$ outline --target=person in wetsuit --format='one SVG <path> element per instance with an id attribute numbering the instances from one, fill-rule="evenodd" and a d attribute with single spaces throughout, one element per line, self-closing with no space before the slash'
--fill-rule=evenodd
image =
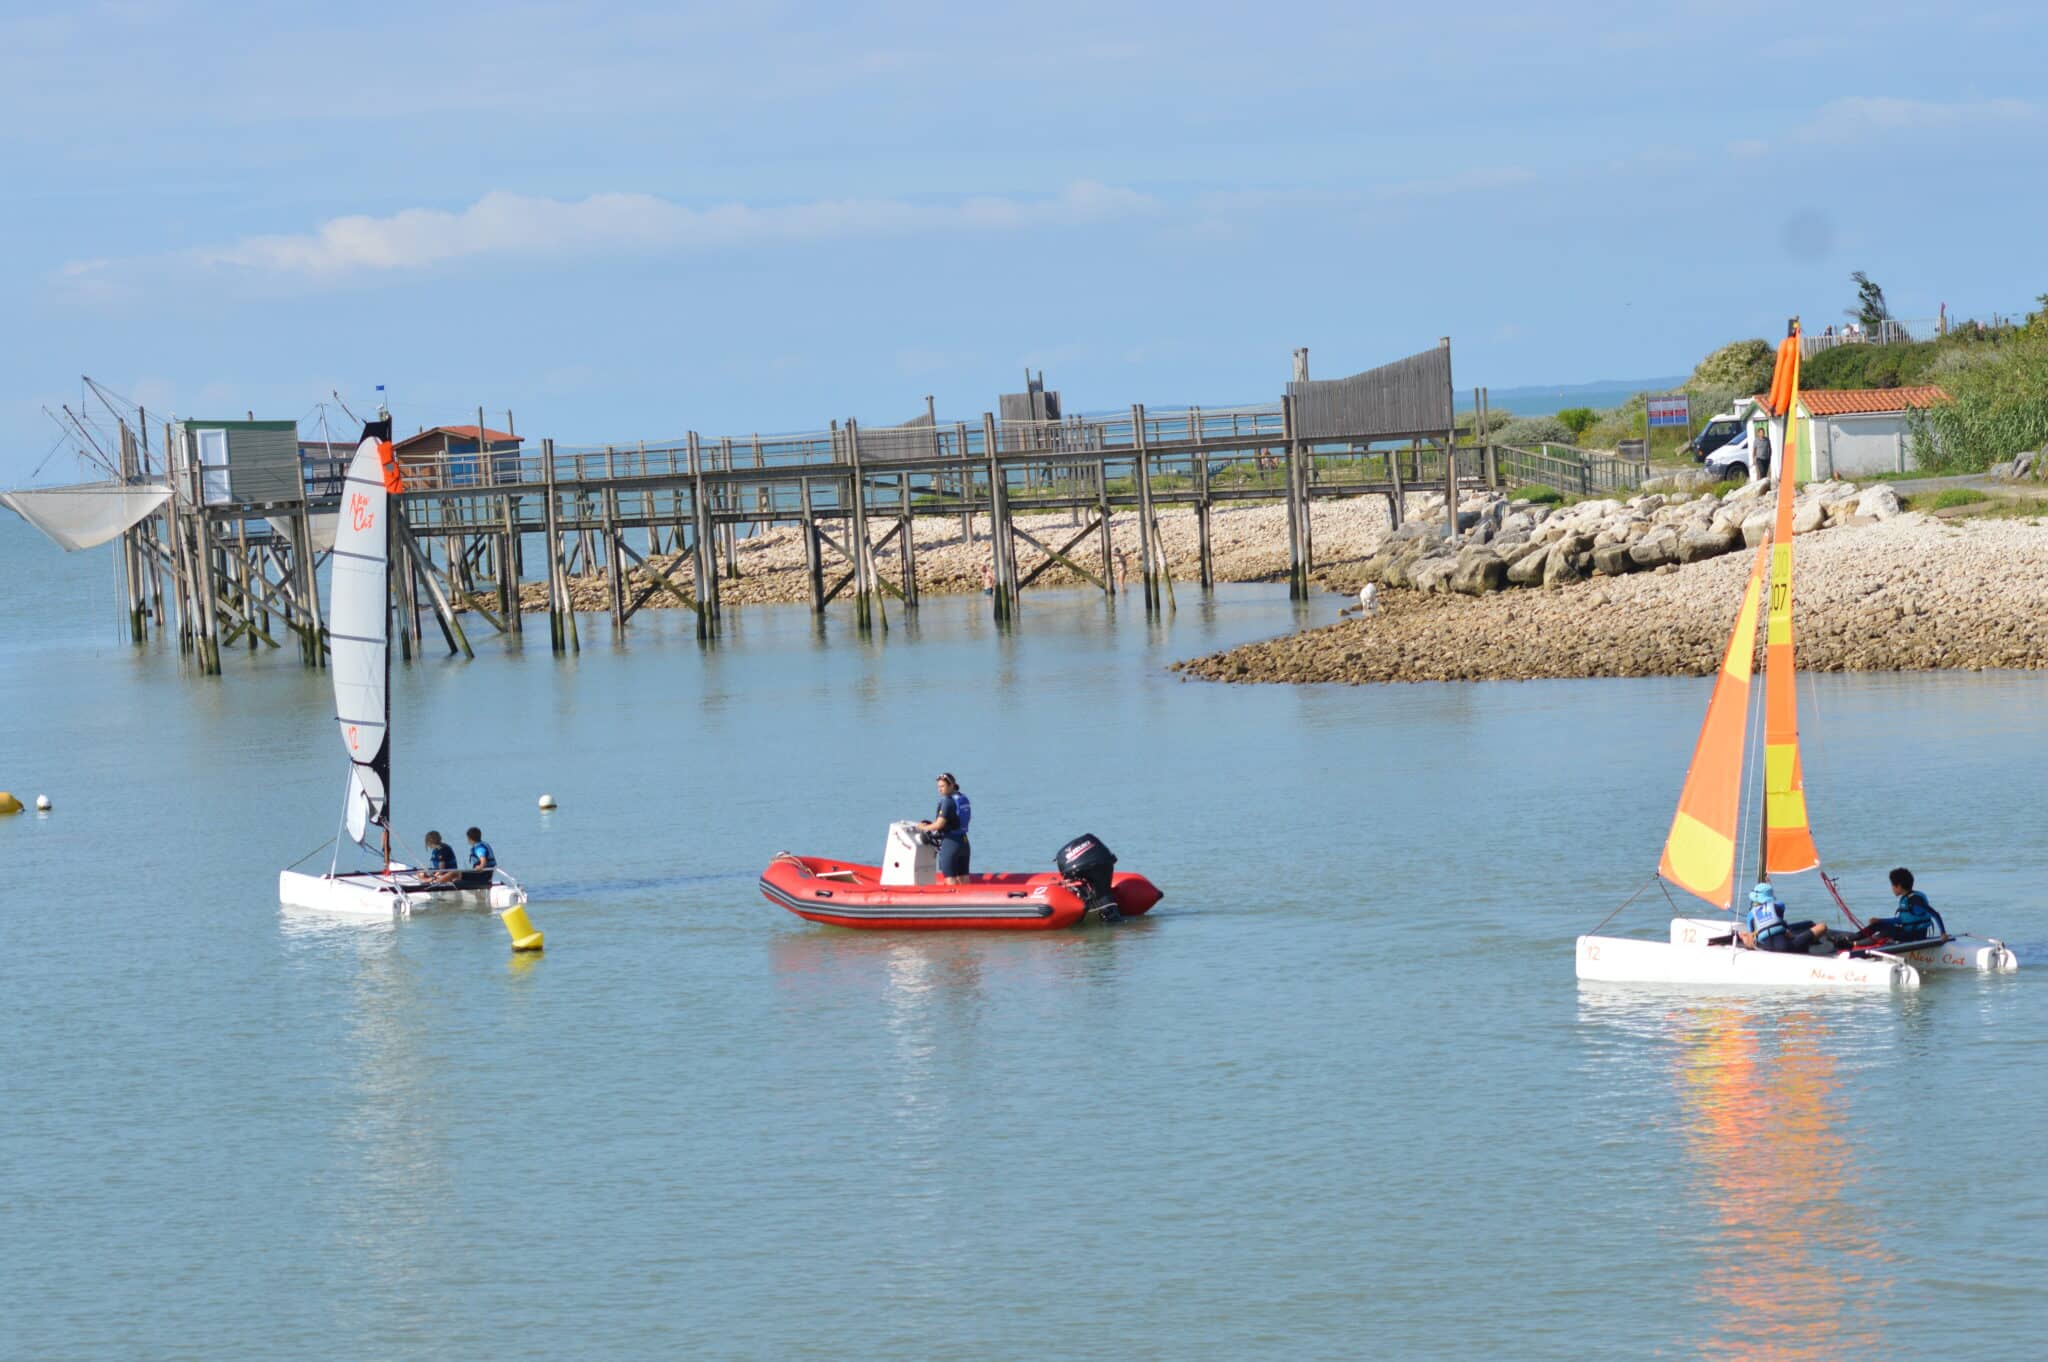
<path id="1" fill-rule="evenodd" d="M 939 797 L 934 817 L 915 825 L 922 831 L 937 838 L 938 849 L 937 864 L 938 872 L 945 883 L 955 885 L 964 883 L 969 871 L 971 856 L 968 829 L 972 814 L 971 803 L 951 773 L 942 773 L 936 779 Z"/>
<path id="2" fill-rule="evenodd" d="M 465 833 L 469 844 L 469 869 L 463 873 L 461 882 L 465 888 L 476 889 L 487 888 L 493 879 L 492 872 L 497 866 L 493 849 L 483 838 L 479 828 L 470 826 Z"/>
<path id="3" fill-rule="evenodd" d="M 425 834 L 424 842 L 429 854 L 426 872 L 421 878 L 427 883 L 442 884 L 454 883 L 457 878 L 457 861 L 452 848 L 447 845 L 438 830 L 430 830 Z"/>
<path id="4" fill-rule="evenodd" d="M 1807 953 L 1816 944 L 1827 939 L 1825 929 L 1811 921 L 1786 922 L 1783 905 L 1768 882 L 1761 882 L 1751 891 L 1747 940 L 1757 950 L 1785 953 Z"/>
<path id="5" fill-rule="evenodd" d="M 1926 940 L 1930 934 L 1947 935 L 1945 924 L 1924 894 L 1916 889 L 1913 873 L 1905 867 L 1897 867 L 1889 873 L 1890 890 L 1897 896 L 1897 908 L 1894 917 L 1870 919 L 1851 939 L 1852 944 L 1874 939 L 1900 943 Z"/>

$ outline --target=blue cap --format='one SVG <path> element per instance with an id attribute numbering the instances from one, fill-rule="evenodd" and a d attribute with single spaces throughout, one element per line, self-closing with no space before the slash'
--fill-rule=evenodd
<path id="1" fill-rule="evenodd" d="M 1775 901 L 1775 892 L 1770 882 L 1759 882 L 1750 893 L 1750 900 L 1754 903 L 1766 903 Z"/>

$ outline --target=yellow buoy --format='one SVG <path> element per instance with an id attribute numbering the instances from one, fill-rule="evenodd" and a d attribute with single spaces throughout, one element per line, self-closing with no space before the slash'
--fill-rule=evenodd
<path id="1" fill-rule="evenodd" d="M 522 904 L 505 909 L 501 916 L 510 936 L 514 951 L 541 951 L 543 947 L 543 934 L 533 926 Z"/>
<path id="2" fill-rule="evenodd" d="M 7 791 L 0 791 L 0 815 L 8 815 L 23 812 L 23 806 L 20 800 Z"/>

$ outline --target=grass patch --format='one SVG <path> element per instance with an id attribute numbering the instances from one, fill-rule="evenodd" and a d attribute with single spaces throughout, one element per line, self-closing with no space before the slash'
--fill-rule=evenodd
<path id="1" fill-rule="evenodd" d="M 1989 499 L 1985 493 L 1976 489 L 1957 487 L 1943 489 L 1934 495 L 1932 505 L 1934 509 L 1947 509 L 1974 504 Z"/>
<path id="2" fill-rule="evenodd" d="M 1529 484 L 1509 489 L 1507 495 L 1510 500 L 1526 500 L 1532 502 L 1548 504 L 1558 504 L 1563 502 L 1564 497 L 1557 489 L 1543 484 Z"/>
<path id="3" fill-rule="evenodd" d="M 2018 519 L 2031 520 L 2048 515 L 2048 500 L 2034 497 L 2001 497 L 1993 498 L 1979 509 L 1962 518 Z"/>

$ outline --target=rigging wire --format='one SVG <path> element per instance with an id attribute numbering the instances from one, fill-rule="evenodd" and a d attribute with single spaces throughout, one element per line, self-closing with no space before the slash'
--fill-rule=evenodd
<path id="1" fill-rule="evenodd" d="M 1632 904 L 1645 893 L 1651 883 L 1662 883 L 1660 876 L 1652 874 L 1642 885 L 1595 926 L 1587 935 L 1595 935 L 1624 910 Z M 1668 888 L 1666 892 L 1668 898 Z"/>

